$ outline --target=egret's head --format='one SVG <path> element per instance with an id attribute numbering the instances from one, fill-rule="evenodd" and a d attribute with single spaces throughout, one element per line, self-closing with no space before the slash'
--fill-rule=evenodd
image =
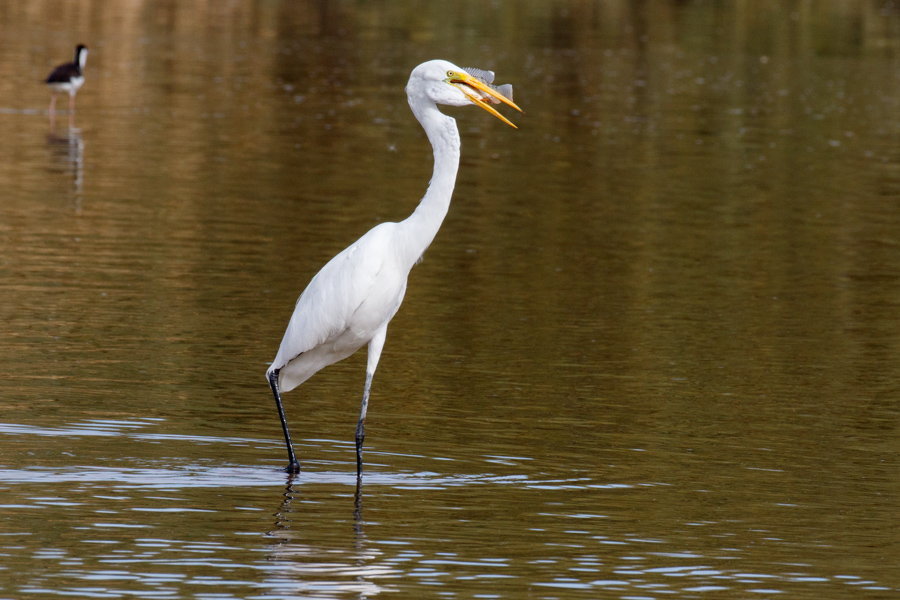
<path id="1" fill-rule="evenodd" d="M 447 61 L 441 60 L 433 60 L 421 64 L 413 70 L 406 89 L 411 101 L 413 97 L 424 97 L 435 103 L 456 106 L 478 105 L 510 125 L 516 127 L 490 105 L 504 103 L 522 112 L 520 108 L 512 101 L 512 85 L 492 86 L 493 72 L 469 68 L 461 68 Z"/>

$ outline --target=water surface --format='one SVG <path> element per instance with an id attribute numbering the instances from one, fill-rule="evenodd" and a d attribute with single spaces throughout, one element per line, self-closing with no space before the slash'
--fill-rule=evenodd
<path id="1" fill-rule="evenodd" d="M 95 7 L 0 1 L 0 317 L 0 597 L 279 598 L 459 597 L 464 598 L 896 598 L 900 589 L 897 535 L 900 308 L 900 12 L 886 3 L 503 3 L 288 3 L 247 1 L 227 3 L 117 3 Z M 447 109 L 461 126 L 463 155 L 454 203 L 391 326 L 369 409 L 363 486 L 357 490 L 352 436 L 364 379 L 365 352 L 326 370 L 284 398 L 303 472 L 288 478 L 280 427 L 264 377 L 298 293 L 322 264 L 373 225 L 411 213 L 431 173 L 431 150 L 407 106 L 402 87 L 415 64 L 437 57 L 498 71 L 498 81 L 515 84 L 518 131 L 477 110 Z M 64 112 L 51 129 L 42 79 L 80 41 L 92 48 L 71 129 Z"/>

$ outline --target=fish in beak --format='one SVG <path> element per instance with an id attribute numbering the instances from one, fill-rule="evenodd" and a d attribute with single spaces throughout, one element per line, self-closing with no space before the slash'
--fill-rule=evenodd
<path id="1" fill-rule="evenodd" d="M 475 104 L 486 110 L 512 127 L 517 128 L 514 124 L 507 119 L 490 105 L 504 103 L 514 108 L 520 112 L 524 112 L 512 101 L 512 86 L 508 84 L 500 86 L 491 85 L 494 78 L 494 72 L 471 68 L 466 68 L 461 71 L 454 71 L 448 72 L 448 78 L 444 81 L 458 88 Z"/>

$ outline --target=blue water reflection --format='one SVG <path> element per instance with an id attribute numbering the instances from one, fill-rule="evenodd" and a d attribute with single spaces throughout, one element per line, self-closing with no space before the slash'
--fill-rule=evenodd
<path id="1" fill-rule="evenodd" d="M 50 561 L 58 567 L 49 575 L 30 574 L 24 582 L 11 572 L 12 587 L 20 594 L 155 598 L 191 594 L 199 597 L 354 598 L 411 590 L 410 585 L 427 585 L 502 597 L 513 589 L 531 588 L 538 598 L 555 591 L 582 597 L 614 595 L 624 597 L 692 596 L 696 594 L 831 595 L 843 589 L 874 593 L 895 593 L 891 587 L 848 571 L 828 576 L 809 563 L 753 563 L 753 571 L 746 568 L 748 544 L 811 545 L 806 541 L 780 539 L 761 529 L 749 535 L 742 520 L 681 523 L 682 533 L 672 539 L 640 533 L 640 522 L 624 518 L 623 505 L 605 494 L 627 494 L 629 503 L 641 502 L 636 495 L 653 495 L 673 488 L 672 484 L 645 482 L 616 483 L 585 476 L 562 478 L 520 473 L 459 473 L 451 471 L 396 471 L 386 465 L 401 457 L 383 453 L 359 490 L 350 460 L 310 462 L 299 476 L 290 477 L 270 466 L 199 463 L 180 459 L 137 465 L 147 459 L 127 459 L 122 466 L 76 465 L 0 469 L 0 484 L 7 498 L 0 507 L 7 514 L 0 549 L 15 560 Z M 149 442 L 276 448 L 277 440 L 152 433 L 161 420 L 91 419 L 53 428 L 11 423 L 0 424 L 0 434 L 23 440 L 31 439 L 113 436 Z M 516 498 L 528 521 L 487 522 L 478 516 L 502 490 L 504 499 Z M 78 551 L 53 545 L 40 523 L 69 523 L 54 535 L 78 535 Z M 498 536 L 493 544 L 466 544 L 471 527 L 496 529 Z M 352 445 L 331 440 L 303 440 L 303 448 L 352 452 Z M 501 465 L 512 470 L 537 458 L 502 456 Z M 570 497 L 574 494 L 597 494 L 590 512 Z M 437 537 L 441 551 L 422 551 L 421 537 Z M 205 536 L 170 537 L 169 533 L 205 530 Z M 482 464 L 498 466 L 492 455 Z M 273 491 L 282 500 L 273 507 Z"/>

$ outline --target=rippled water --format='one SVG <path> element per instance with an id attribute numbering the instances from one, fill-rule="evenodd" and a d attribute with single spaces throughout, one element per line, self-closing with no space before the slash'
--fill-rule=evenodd
<path id="1" fill-rule="evenodd" d="M 91 420 L 54 429 L 6 424 L 0 432 L 11 437 L 21 454 L 37 455 L 28 448 L 77 447 L 90 439 L 92 448 L 132 448 L 142 457 L 57 461 L 55 466 L 24 466 L 0 470 L 0 484 L 5 489 L 3 545 L 6 589 L 17 594 L 62 594 L 90 597 L 241 597 L 370 596 L 386 590 L 426 595 L 430 585 L 465 595 L 517 595 L 526 589 L 542 597 L 571 593 L 649 596 L 722 592 L 764 594 L 891 595 L 895 590 L 867 576 L 871 568 L 850 558 L 834 556 L 839 543 L 822 523 L 807 522 L 822 509 L 798 498 L 775 502 L 768 490 L 725 494 L 706 478 L 706 491 L 678 482 L 678 471 L 659 480 L 615 476 L 618 470 L 632 471 L 648 449 L 624 449 L 617 463 L 582 472 L 561 470 L 559 459 L 490 456 L 448 459 L 373 452 L 375 467 L 357 492 L 351 461 L 328 460 L 328 454 L 351 457 L 352 446 L 337 440 L 305 440 L 302 446 L 307 471 L 289 481 L 275 469 L 199 458 L 210 445 L 215 453 L 252 449 L 268 455 L 279 449 L 277 440 L 160 434 L 160 419 L 127 421 Z M 746 465 L 739 470 L 757 472 L 761 481 L 781 479 L 785 470 Z M 147 458 L 160 443 L 184 449 L 174 457 Z M 763 520 L 741 513 L 742 509 L 765 514 Z"/>
<path id="2" fill-rule="evenodd" d="M 370 598 L 374 596 L 492 598 L 897 598 L 900 594 L 897 530 L 900 319 L 900 12 L 887 3 L 433 3 L 111 3 L 95 6 L 0 2 L 0 403 L 0 598 Z M 478 110 L 448 109 L 461 126 L 463 157 L 453 206 L 391 326 L 373 390 L 367 426 L 365 481 L 357 489 L 353 434 L 364 378 L 365 352 L 324 371 L 284 398 L 303 472 L 288 478 L 281 430 L 264 376 L 300 290 L 322 264 L 373 225 L 409 215 L 431 175 L 430 151 L 401 91 L 412 66 L 434 57 L 496 70 L 525 111 L 514 130 Z M 65 112 L 51 129 L 42 79 L 80 41 L 92 48 L 71 129 Z"/>

